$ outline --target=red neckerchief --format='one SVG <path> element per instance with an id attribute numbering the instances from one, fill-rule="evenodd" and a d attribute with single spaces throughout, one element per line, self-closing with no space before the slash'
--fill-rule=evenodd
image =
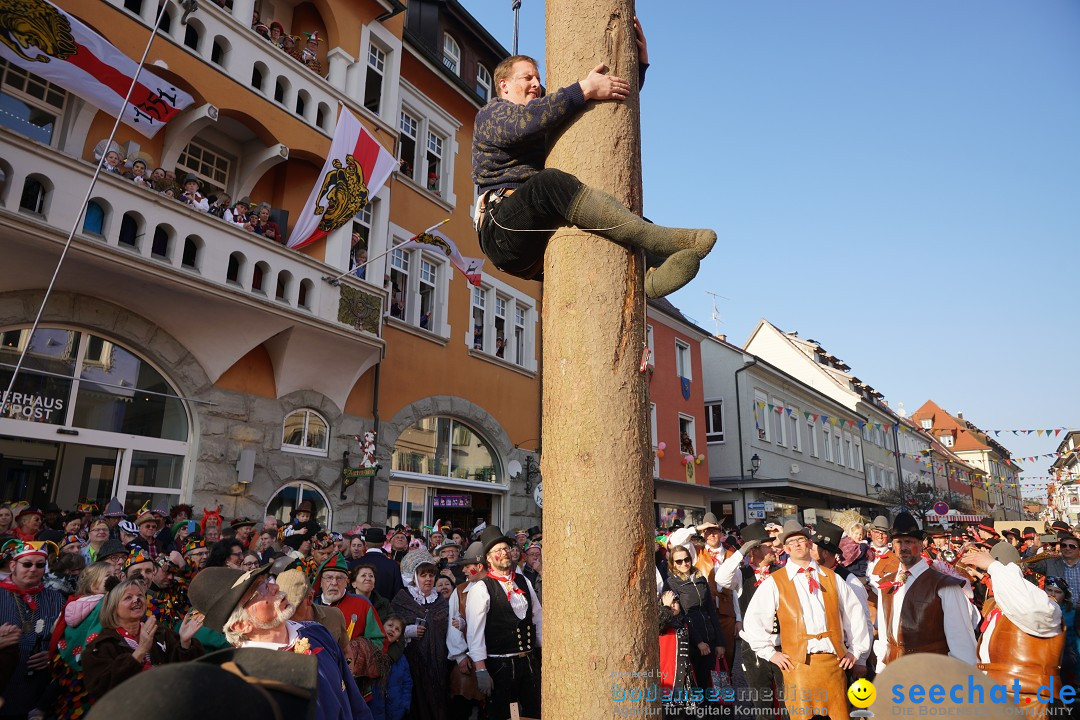
<path id="1" fill-rule="evenodd" d="M 984 633 L 991 623 L 1002 614 L 1001 610 L 999 608 L 995 607 L 982 622 L 979 628 L 979 633 Z"/>
<path id="2" fill-rule="evenodd" d="M 808 581 L 809 591 L 812 595 L 820 586 L 820 585 L 813 575 L 815 568 L 807 566 L 809 567 L 799 569 L 797 574 L 806 574 Z"/>
<path id="3" fill-rule="evenodd" d="M 885 558 L 889 551 L 889 547 L 879 551 L 871 545 L 870 550 L 875 560 L 879 560 Z"/>
<path id="4" fill-rule="evenodd" d="M 763 572 L 757 568 L 754 568 L 755 577 L 755 581 L 754 586 L 757 587 L 768 578 L 771 573 L 768 567 Z"/>
<path id="5" fill-rule="evenodd" d="M 13 593 L 20 597 L 31 611 L 37 610 L 37 604 L 35 596 L 44 589 L 44 585 L 40 584 L 35 587 L 27 589 L 21 589 L 8 579 L 0 581 L 0 587 Z"/>
<path id="6" fill-rule="evenodd" d="M 508 578 L 500 577 L 489 570 L 487 576 L 499 582 L 505 583 L 513 589 L 507 591 L 507 601 L 509 602 L 514 594 L 524 594 L 522 590 L 513 582 L 515 574 L 512 568 Z"/>

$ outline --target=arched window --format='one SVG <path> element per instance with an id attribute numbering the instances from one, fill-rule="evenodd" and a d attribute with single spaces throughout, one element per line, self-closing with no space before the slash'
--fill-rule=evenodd
<path id="1" fill-rule="evenodd" d="M 229 257 L 227 269 L 227 281 L 234 283 L 239 284 L 240 271 L 244 264 L 245 258 L 243 254 L 239 252 L 234 252 Z"/>
<path id="2" fill-rule="evenodd" d="M 104 227 L 106 211 L 106 204 L 101 199 L 96 199 L 88 202 L 87 208 L 84 217 L 83 232 L 99 236 L 104 235 Z"/>
<path id="3" fill-rule="evenodd" d="M 265 514 L 276 517 L 283 524 L 289 522 L 296 507 L 305 501 L 310 501 L 314 508 L 313 519 L 324 527 L 330 527 L 332 522 L 332 508 L 325 495 L 312 483 L 302 481 L 298 481 L 282 486 L 271 499 L 266 507 Z"/>
<path id="4" fill-rule="evenodd" d="M 402 432 L 395 445 L 392 461 L 392 470 L 396 470 L 466 480 L 489 482 L 499 482 L 497 455 L 487 441 L 476 430 L 451 417 L 430 416 L 422 419 Z"/>
<path id="5" fill-rule="evenodd" d="M 329 423 L 319 414 L 312 409 L 303 408 L 286 415 L 283 424 L 282 451 L 324 456 L 328 455 Z"/>
<path id="6" fill-rule="evenodd" d="M 489 71 L 482 65 L 478 65 L 477 74 L 477 79 L 476 92 L 485 101 L 489 100 L 491 96 L 492 82 L 492 77 Z"/>
<path id="7" fill-rule="evenodd" d="M 449 70 L 455 74 L 459 74 L 460 61 L 461 57 L 460 48 L 457 42 L 448 34 L 444 34 L 443 63 Z"/>

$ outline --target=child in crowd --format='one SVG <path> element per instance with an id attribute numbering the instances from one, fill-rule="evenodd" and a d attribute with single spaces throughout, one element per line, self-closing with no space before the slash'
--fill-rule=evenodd
<path id="1" fill-rule="evenodd" d="M 190 172 L 185 178 L 183 185 L 183 192 L 180 198 L 182 202 L 199 211 L 206 212 L 209 210 L 209 204 L 206 198 L 200 191 L 200 184 L 198 178 Z"/>
<path id="2" fill-rule="evenodd" d="M 408 711 L 411 701 L 413 683 L 408 661 L 404 655 L 405 641 L 403 637 L 404 629 L 404 620 L 400 615 L 392 614 L 387 616 L 383 622 L 383 627 L 386 638 L 384 644 L 384 651 L 390 658 L 392 662 L 388 675 L 385 679 L 385 683 L 379 682 L 375 686 L 371 703 L 372 712 L 375 717 L 383 717 L 387 720 L 402 720 Z"/>

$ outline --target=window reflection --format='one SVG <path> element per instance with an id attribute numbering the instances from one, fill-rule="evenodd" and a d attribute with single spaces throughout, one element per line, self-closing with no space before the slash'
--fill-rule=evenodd
<path id="1" fill-rule="evenodd" d="M 495 454 L 487 442 L 469 426 L 447 417 L 430 417 L 422 419 L 401 434 L 395 446 L 391 469 L 424 474 L 487 482 L 498 482 L 495 466 Z"/>

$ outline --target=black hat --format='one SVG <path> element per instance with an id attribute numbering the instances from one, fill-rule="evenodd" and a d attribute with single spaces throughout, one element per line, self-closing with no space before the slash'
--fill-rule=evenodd
<path id="1" fill-rule="evenodd" d="M 740 534 L 741 538 L 744 543 L 753 541 L 770 542 L 772 538 L 768 533 L 763 524 L 759 522 L 755 522 L 746 525 Z"/>
<path id="2" fill-rule="evenodd" d="M 819 521 L 811 538 L 814 543 L 820 547 L 836 555 L 840 555 L 841 551 L 839 547 L 840 540 L 843 535 L 843 529 L 833 523 L 826 521 Z"/>
<path id="3" fill-rule="evenodd" d="M 540 526 L 532 526 L 526 531 L 531 539 L 536 536 L 542 534 L 542 530 Z"/>
<path id="4" fill-rule="evenodd" d="M 926 529 L 926 534 L 932 537 L 947 537 L 950 533 L 940 525 L 928 525 Z"/>
<path id="5" fill-rule="evenodd" d="M 1025 538 L 1032 538 L 1036 537 L 1036 531 L 1034 527 L 1030 526 L 1023 527 L 1022 536 Z"/>
<path id="6" fill-rule="evenodd" d="M 992 517 L 987 516 L 982 518 L 977 525 L 977 529 L 985 531 L 992 534 L 995 538 L 1000 535 L 994 526 L 994 521 Z"/>
<path id="7" fill-rule="evenodd" d="M 498 526 L 490 526 L 485 529 L 481 535 L 480 542 L 483 547 L 483 553 L 485 558 L 493 547 L 498 544 L 504 542 L 511 546 L 516 543 L 515 539 L 506 536 Z"/>
<path id="8" fill-rule="evenodd" d="M 783 525 L 782 531 L 779 536 L 781 543 L 785 543 L 789 538 L 799 534 L 810 540 L 810 532 L 799 522 L 795 519 L 786 521 Z"/>
<path id="9" fill-rule="evenodd" d="M 259 648 L 225 649 L 192 662 L 169 664 L 134 676 L 95 702 L 87 718 L 95 720 L 140 720 L 151 715 L 158 720 L 188 720 L 199 717 L 228 717 L 232 720 L 261 720 L 265 718 L 282 717 L 309 720 L 315 717 L 318 676 L 318 660 L 312 655 L 282 652 Z"/>
<path id="10" fill-rule="evenodd" d="M 386 541 L 386 532 L 380 527 L 374 527 L 364 530 L 363 537 L 365 542 L 378 545 L 384 544 Z"/>
<path id="11" fill-rule="evenodd" d="M 223 632 L 224 625 L 233 611 L 251 592 L 251 587 L 269 572 L 271 565 L 265 565 L 260 568 L 247 571 L 226 567 L 215 567 L 205 568 L 196 575 L 189 587 L 189 598 L 193 607 L 205 616 L 204 626 L 218 632 Z"/>
<path id="12" fill-rule="evenodd" d="M 103 560 L 110 556 L 118 554 L 129 555 L 129 550 L 119 540 L 110 538 L 103 543 L 97 554 L 97 560 Z"/>
<path id="13" fill-rule="evenodd" d="M 1062 520 L 1056 520 L 1050 525 L 1050 529 L 1056 532 L 1061 531 L 1065 531 L 1067 532 L 1071 530 L 1070 526 Z"/>
<path id="14" fill-rule="evenodd" d="M 44 509 L 44 513 L 47 514 L 55 513 L 59 514 L 63 512 L 56 502 L 52 501 L 46 504 Z"/>
<path id="15" fill-rule="evenodd" d="M 917 522 L 911 514 L 905 511 L 901 511 L 896 517 L 890 530 L 890 536 L 892 540 L 901 537 L 911 537 L 922 540 L 926 534 L 919 527 Z"/>
<path id="16" fill-rule="evenodd" d="M 1009 535 L 1019 539 L 1021 538 L 1021 534 L 1019 529 L 1014 528 L 1009 528 L 1002 531 L 1002 535 Z"/>

